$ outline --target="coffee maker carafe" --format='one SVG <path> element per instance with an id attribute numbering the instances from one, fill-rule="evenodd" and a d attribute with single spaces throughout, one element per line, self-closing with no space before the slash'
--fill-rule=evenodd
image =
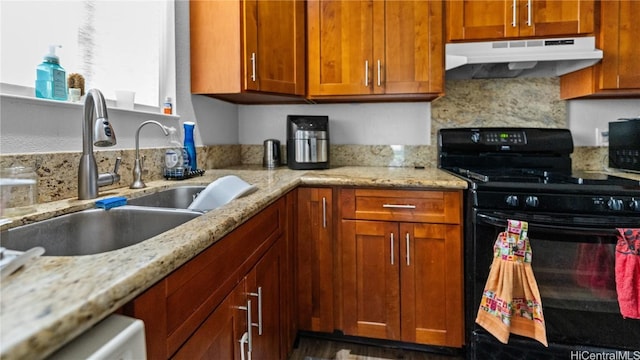
<path id="1" fill-rule="evenodd" d="M 329 129 L 328 116 L 298 115 L 287 115 L 287 164 L 290 169 L 300 170 L 317 169 L 327 169 L 329 166 Z"/>

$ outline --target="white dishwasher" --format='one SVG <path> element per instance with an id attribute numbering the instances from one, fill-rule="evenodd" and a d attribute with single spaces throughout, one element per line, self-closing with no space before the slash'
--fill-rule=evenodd
<path id="1" fill-rule="evenodd" d="M 54 360 L 89 359 L 94 360 L 146 360 L 146 350 L 144 332 L 144 324 L 142 320 L 132 318 L 116 314 L 113 314 L 91 328 L 53 354 L 47 359 Z"/>

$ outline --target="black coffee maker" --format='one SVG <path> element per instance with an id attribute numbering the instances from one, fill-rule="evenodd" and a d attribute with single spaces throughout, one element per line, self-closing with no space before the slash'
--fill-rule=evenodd
<path id="1" fill-rule="evenodd" d="M 327 169 L 329 166 L 329 127 L 328 116 L 300 115 L 287 115 L 287 164 L 290 169 L 300 170 L 317 169 Z"/>

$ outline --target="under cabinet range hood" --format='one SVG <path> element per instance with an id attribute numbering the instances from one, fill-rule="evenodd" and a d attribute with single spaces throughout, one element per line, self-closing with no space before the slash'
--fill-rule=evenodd
<path id="1" fill-rule="evenodd" d="M 549 77 L 558 76 L 568 73 L 593 65 L 602 59 L 603 52 L 595 47 L 595 37 L 578 37 L 574 38 L 530 39 L 502 41 L 459 43 L 446 43 L 446 79 L 495 78 L 534 77 Z"/>

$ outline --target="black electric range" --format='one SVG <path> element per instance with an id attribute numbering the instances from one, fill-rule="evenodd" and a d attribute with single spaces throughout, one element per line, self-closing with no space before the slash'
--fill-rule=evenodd
<path id="1" fill-rule="evenodd" d="M 615 281 L 615 247 L 619 228 L 640 228 L 640 181 L 609 174 L 572 171 L 573 140 L 568 129 L 514 128 L 494 128 L 442 128 L 438 134 L 439 167 L 468 181 L 469 188 L 465 195 L 465 324 L 468 359 L 568 359 L 579 355 L 579 351 L 614 353 L 620 351 L 631 351 L 631 356 L 640 355 L 640 320 L 622 318 L 620 314 Z M 549 344 L 548 348 L 529 338 L 513 335 L 507 344 L 501 343 L 474 322 L 493 256 L 493 245 L 499 232 L 504 231 L 507 219 L 528 221 L 533 258 L 532 265 L 540 289 Z"/>

